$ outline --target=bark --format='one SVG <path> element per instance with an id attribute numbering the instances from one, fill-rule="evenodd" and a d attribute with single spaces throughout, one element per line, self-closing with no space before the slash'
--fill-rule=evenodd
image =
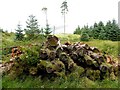
<path id="1" fill-rule="evenodd" d="M 78 56 L 76 52 L 73 52 L 70 56 L 76 64 L 77 60 L 78 62 Z"/>
<path id="2" fill-rule="evenodd" d="M 45 49 L 41 49 L 39 53 L 39 55 L 40 59 L 45 60 L 49 59 L 48 58 L 47 51 Z"/>
<path id="3" fill-rule="evenodd" d="M 98 65 L 97 61 L 93 61 L 93 68 L 98 69 L 99 69 L 99 63 Z"/>
<path id="4" fill-rule="evenodd" d="M 77 67 L 73 60 L 71 59 L 69 59 L 68 62 L 68 70 L 71 72 L 75 71 Z"/>
<path id="5" fill-rule="evenodd" d="M 105 60 L 103 56 L 98 56 L 100 57 L 95 60 L 100 64 L 105 63 Z"/>
<path id="6" fill-rule="evenodd" d="M 59 59 L 60 55 L 63 51 L 61 48 L 62 47 L 58 47 L 56 50 L 56 55 Z"/>
<path id="7" fill-rule="evenodd" d="M 99 54 L 95 53 L 93 53 L 89 56 L 94 59 L 98 59 L 99 58 Z"/>
<path id="8" fill-rule="evenodd" d="M 94 70 L 94 74 L 93 75 L 95 79 L 95 80 L 100 79 L 100 71 L 98 70 Z"/>
<path id="9" fill-rule="evenodd" d="M 60 72 L 65 71 L 65 65 L 62 63 L 64 62 L 62 62 L 58 59 L 59 60 L 54 60 L 50 62 L 54 65 L 55 65 L 55 70 L 53 71 L 57 72 Z"/>
<path id="10" fill-rule="evenodd" d="M 104 65 L 100 65 L 100 71 L 104 73 L 106 73 L 108 71 L 108 67 L 105 63 Z"/>
<path id="11" fill-rule="evenodd" d="M 48 54 L 48 59 L 53 60 L 56 58 L 56 52 L 54 51 L 50 51 Z"/>
<path id="12" fill-rule="evenodd" d="M 51 46 L 58 46 L 58 41 L 59 41 L 58 37 L 51 35 L 50 34 L 47 38 L 47 39 L 46 43 L 48 47 Z"/>
<path id="13" fill-rule="evenodd" d="M 115 74 L 113 73 L 115 72 L 111 72 L 110 75 L 110 80 L 113 80 L 113 82 L 116 78 Z"/>
<path id="14" fill-rule="evenodd" d="M 83 54 L 87 54 L 87 50 L 83 48 L 80 48 L 76 50 L 76 53 L 81 57 L 85 55 Z"/>
<path id="15" fill-rule="evenodd" d="M 94 52 L 95 53 L 100 53 L 99 49 L 95 47 L 90 47 L 90 50 Z"/>
<path id="16" fill-rule="evenodd" d="M 29 69 L 29 73 L 32 75 L 36 75 L 37 73 L 37 67 L 32 67 Z"/>
<path id="17" fill-rule="evenodd" d="M 63 53 L 60 54 L 60 62 L 61 60 L 64 64 L 68 64 L 68 62 L 69 58 L 67 54 L 63 52 Z"/>
<path id="18" fill-rule="evenodd" d="M 93 63 L 93 59 L 89 56 L 85 54 L 84 57 L 85 60 L 87 65 L 92 65 Z"/>

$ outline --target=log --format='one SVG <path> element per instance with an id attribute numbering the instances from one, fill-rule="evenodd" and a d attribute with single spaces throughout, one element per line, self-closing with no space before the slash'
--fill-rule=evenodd
<path id="1" fill-rule="evenodd" d="M 70 52 L 74 51 L 73 48 L 75 46 L 72 45 L 71 45 L 67 46 L 67 47 Z"/>
<path id="2" fill-rule="evenodd" d="M 90 50 L 94 52 L 95 53 L 100 53 L 99 49 L 95 47 L 90 47 Z"/>
<path id="3" fill-rule="evenodd" d="M 100 67 L 100 71 L 104 73 L 106 73 L 109 69 L 108 65 L 104 63 L 105 64 L 101 64 Z"/>
<path id="4" fill-rule="evenodd" d="M 51 46 L 56 46 L 57 48 L 58 44 L 58 40 L 59 41 L 58 37 L 51 35 L 50 34 L 47 38 L 47 39 L 46 43 L 48 47 Z"/>
<path id="5" fill-rule="evenodd" d="M 77 66 L 75 72 L 78 72 L 79 76 L 84 75 L 82 74 L 86 71 L 85 70 L 83 67 L 79 66 Z"/>
<path id="6" fill-rule="evenodd" d="M 85 54 L 84 57 L 86 64 L 90 66 L 91 65 L 93 64 L 93 59 L 89 56 Z"/>
<path id="7" fill-rule="evenodd" d="M 55 68 L 55 67 L 56 66 L 51 63 L 47 65 L 46 68 L 47 73 L 53 73 Z"/>
<path id="8" fill-rule="evenodd" d="M 67 54 L 63 52 L 63 53 L 60 54 L 60 62 L 61 60 L 64 64 L 68 64 L 68 62 L 69 58 Z"/>
<path id="9" fill-rule="evenodd" d="M 107 70 L 106 72 L 101 72 L 101 79 L 110 79 L 110 74 Z"/>
<path id="10" fill-rule="evenodd" d="M 99 65 L 106 62 L 105 61 L 105 60 L 103 56 L 99 56 L 99 58 L 95 59 L 98 63 Z"/>
<path id="11" fill-rule="evenodd" d="M 59 59 L 61 53 L 64 51 L 60 48 L 62 47 L 57 47 L 56 51 L 56 55 Z"/>
<path id="12" fill-rule="evenodd" d="M 86 64 L 85 63 L 85 59 L 83 58 L 79 58 L 77 63 L 75 64 L 80 65 Z"/>
<path id="13" fill-rule="evenodd" d="M 90 47 L 89 48 L 88 44 L 80 43 L 80 47 L 83 48 L 87 49 L 87 51 Z"/>
<path id="14" fill-rule="evenodd" d="M 71 49 L 66 46 L 62 46 L 63 50 L 63 52 L 67 53 L 68 54 L 72 52 Z"/>
<path id="15" fill-rule="evenodd" d="M 41 49 L 39 53 L 39 55 L 40 59 L 47 60 L 48 58 L 47 51 L 45 49 Z"/>
<path id="16" fill-rule="evenodd" d="M 57 77 L 61 77 L 65 79 L 66 79 L 65 72 L 54 72 L 54 73 Z"/>
<path id="17" fill-rule="evenodd" d="M 93 76 L 94 70 L 87 68 L 86 75 L 87 77 L 92 76 Z"/>
<path id="18" fill-rule="evenodd" d="M 51 65 L 52 63 L 50 61 L 40 60 L 41 61 L 37 64 L 37 68 L 40 70 L 44 70 L 45 72 L 47 65 Z"/>
<path id="19" fill-rule="evenodd" d="M 115 72 L 114 71 L 114 66 L 112 65 L 110 66 L 109 67 L 109 73 Z"/>
<path id="20" fill-rule="evenodd" d="M 95 53 L 93 53 L 89 56 L 94 59 L 98 59 L 99 58 L 99 54 Z"/>
<path id="21" fill-rule="evenodd" d="M 37 67 L 32 67 L 29 69 L 29 73 L 32 75 L 36 75 L 37 73 Z"/>
<path id="22" fill-rule="evenodd" d="M 115 74 L 113 73 L 115 72 L 111 72 L 110 75 L 110 80 L 114 81 L 116 78 Z"/>
<path id="23" fill-rule="evenodd" d="M 100 71 L 98 70 L 94 70 L 93 77 L 94 75 L 95 80 L 101 79 L 100 78 Z"/>
<path id="24" fill-rule="evenodd" d="M 53 60 L 56 58 L 56 52 L 54 51 L 49 51 L 48 54 L 48 59 Z"/>
<path id="25" fill-rule="evenodd" d="M 78 58 L 79 58 L 76 52 L 72 52 L 74 53 L 70 54 L 71 60 L 72 58 L 74 62 L 77 63 L 78 62 Z"/>
<path id="26" fill-rule="evenodd" d="M 83 55 L 86 54 L 87 54 L 87 50 L 83 48 L 78 48 L 76 51 L 77 54 L 81 57 L 85 56 Z"/>
<path id="27" fill-rule="evenodd" d="M 95 80 L 94 75 L 93 77 L 94 72 L 95 71 L 91 69 L 87 69 L 86 74 L 87 78 L 89 78 L 91 80 Z"/>
<path id="28" fill-rule="evenodd" d="M 60 72 L 65 71 L 65 65 L 62 63 L 64 62 L 62 62 L 58 59 L 56 60 L 51 61 L 52 64 L 56 66 L 55 67 L 54 70 L 55 68 L 54 72 Z"/>
<path id="29" fill-rule="evenodd" d="M 77 67 L 73 60 L 69 58 L 68 63 L 68 70 L 71 72 L 75 71 Z"/>
<path id="30" fill-rule="evenodd" d="M 99 63 L 98 65 L 97 61 L 93 61 L 93 65 L 94 69 L 99 69 Z"/>
<path id="31" fill-rule="evenodd" d="M 63 44 L 69 46 L 72 44 L 68 41 Z"/>
<path id="32" fill-rule="evenodd" d="M 117 64 L 116 66 L 113 66 L 115 76 L 118 76 L 119 69 Z"/>
<path id="33" fill-rule="evenodd" d="M 89 55 L 92 59 L 91 55 L 92 57 L 93 52 L 89 50 L 88 49 L 87 55 Z"/>

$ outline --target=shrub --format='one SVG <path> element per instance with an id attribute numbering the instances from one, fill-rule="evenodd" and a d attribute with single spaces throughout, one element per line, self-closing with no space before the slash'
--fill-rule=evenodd
<path id="1" fill-rule="evenodd" d="M 20 58 L 22 61 L 26 61 L 27 63 L 27 65 L 34 66 L 36 66 L 38 61 L 39 61 L 39 55 L 38 48 L 35 46 L 31 46 L 33 47 L 23 48 L 23 52 L 24 54 L 20 56 Z"/>
<path id="2" fill-rule="evenodd" d="M 83 41 L 89 41 L 89 35 L 86 33 L 82 33 L 80 40 Z"/>

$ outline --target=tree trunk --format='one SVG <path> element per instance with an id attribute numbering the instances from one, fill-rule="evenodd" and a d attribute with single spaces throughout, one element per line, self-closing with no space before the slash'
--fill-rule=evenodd
<path id="1" fill-rule="evenodd" d="M 64 36 L 65 34 L 65 11 L 64 13 Z"/>

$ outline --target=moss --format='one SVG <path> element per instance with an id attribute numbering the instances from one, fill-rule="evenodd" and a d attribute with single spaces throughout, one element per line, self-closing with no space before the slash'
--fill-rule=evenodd
<path id="1" fill-rule="evenodd" d="M 113 82 L 116 78 L 115 74 L 113 73 L 115 72 L 111 72 L 110 75 L 110 80 L 113 80 Z"/>
<path id="2" fill-rule="evenodd" d="M 32 67 L 29 69 L 29 73 L 32 75 L 36 75 L 37 73 L 37 67 Z"/>
<path id="3" fill-rule="evenodd" d="M 65 64 L 64 66 L 63 62 L 61 62 L 58 58 L 57 60 L 53 60 L 51 63 L 56 66 L 54 66 L 54 71 L 60 72 L 65 71 Z"/>
<path id="4" fill-rule="evenodd" d="M 41 69 L 46 70 L 46 67 L 52 64 L 50 63 L 52 62 L 44 60 L 40 60 L 40 61 L 37 65 L 38 68 Z"/>

